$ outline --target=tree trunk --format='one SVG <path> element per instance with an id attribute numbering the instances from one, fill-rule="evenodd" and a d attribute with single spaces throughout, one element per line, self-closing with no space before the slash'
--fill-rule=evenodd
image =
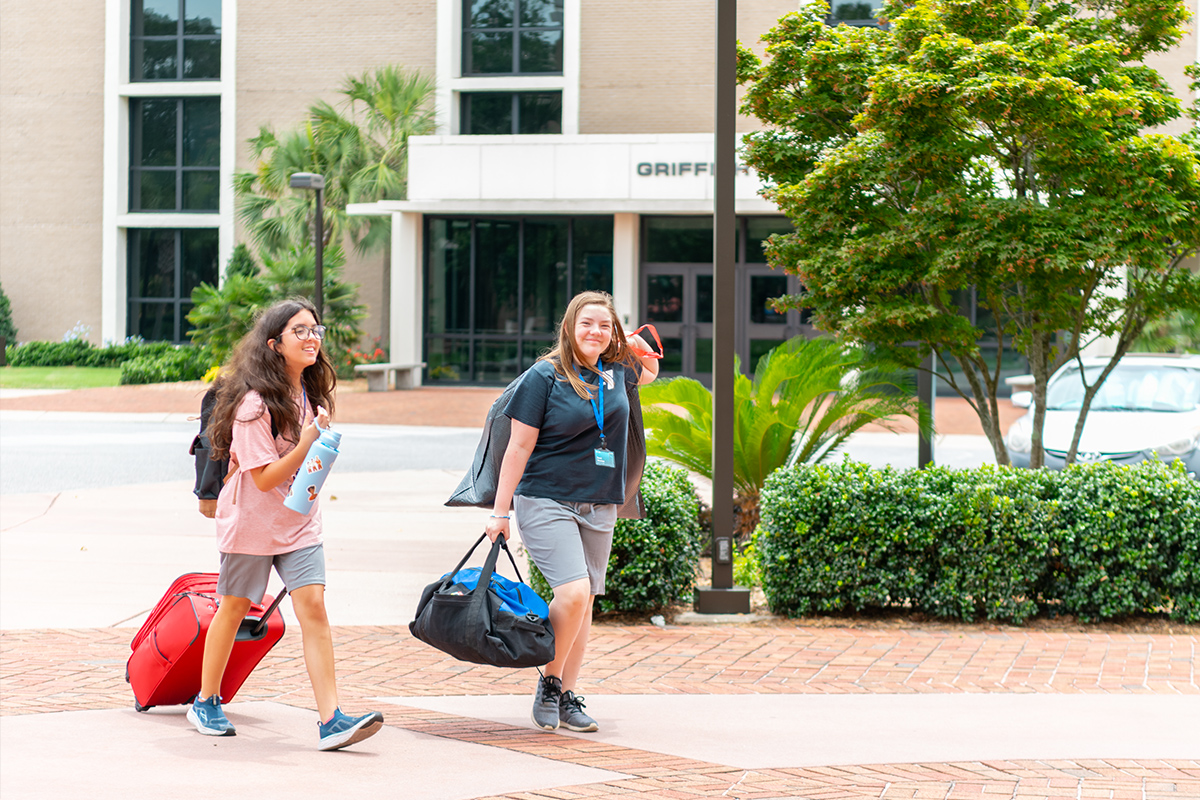
<path id="1" fill-rule="evenodd" d="M 760 521 L 760 497 L 756 494 L 752 495 L 738 494 L 734 496 L 734 541 L 748 541 Z"/>
<path id="2" fill-rule="evenodd" d="M 1011 461 L 999 427 L 998 408 L 995 402 L 994 392 L 988 392 L 976 371 L 977 364 L 963 356 L 955 356 L 972 391 L 972 398 L 967 398 L 962 391 L 958 390 L 959 394 L 969 401 L 973 399 L 972 406 L 976 412 L 984 432 L 992 446 L 997 463 L 1002 466 L 1010 465 Z"/>
<path id="3" fill-rule="evenodd" d="M 1046 395 L 1049 376 L 1048 352 L 1049 346 L 1048 335 L 1038 334 L 1031 337 L 1029 359 L 1034 378 L 1033 399 L 1033 422 L 1031 437 L 1030 468 L 1039 468 L 1045 465 L 1045 455 L 1043 444 L 1044 425 L 1046 410 Z"/>

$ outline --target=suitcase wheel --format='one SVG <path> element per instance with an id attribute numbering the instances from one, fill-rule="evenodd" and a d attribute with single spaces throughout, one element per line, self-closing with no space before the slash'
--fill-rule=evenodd
<path id="1" fill-rule="evenodd" d="M 143 706 L 135 700 L 134 707 L 136 712 L 144 712 L 153 706 Z"/>

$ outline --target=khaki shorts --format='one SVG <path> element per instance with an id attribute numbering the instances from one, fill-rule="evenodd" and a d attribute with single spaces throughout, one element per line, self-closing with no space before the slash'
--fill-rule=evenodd
<path id="1" fill-rule="evenodd" d="M 513 508 L 516 515 L 522 543 L 552 588 L 583 578 L 589 578 L 591 595 L 599 595 L 605 593 L 605 579 L 617 514 L 617 505 L 580 503 L 516 495 Z"/>
<path id="2" fill-rule="evenodd" d="M 276 569 L 289 593 L 308 584 L 326 584 L 323 545 L 318 544 L 292 552 L 274 555 L 252 555 L 232 553 L 221 553 L 217 593 L 226 596 L 246 598 L 260 604 L 266 591 L 272 567 Z"/>

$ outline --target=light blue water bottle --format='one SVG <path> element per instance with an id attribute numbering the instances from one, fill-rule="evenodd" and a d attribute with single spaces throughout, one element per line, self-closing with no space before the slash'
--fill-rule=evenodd
<path id="1" fill-rule="evenodd" d="M 319 437 L 312 444 L 301 466 L 293 480 L 291 488 L 284 502 L 285 507 L 302 514 L 308 514 L 320 491 L 337 457 L 341 434 L 331 429 L 320 429 Z"/>

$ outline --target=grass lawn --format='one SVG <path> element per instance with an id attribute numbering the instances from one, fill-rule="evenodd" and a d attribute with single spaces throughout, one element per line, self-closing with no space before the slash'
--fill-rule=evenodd
<path id="1" fill-rule="evenodd" d="M 19 367 L 5 366 L 0 369 L 0 388 L 13 389 L 76 389 L 115 386 L 119 384 L 121 369 L 117 367 L 110 368 L 64 367 Z"/>

